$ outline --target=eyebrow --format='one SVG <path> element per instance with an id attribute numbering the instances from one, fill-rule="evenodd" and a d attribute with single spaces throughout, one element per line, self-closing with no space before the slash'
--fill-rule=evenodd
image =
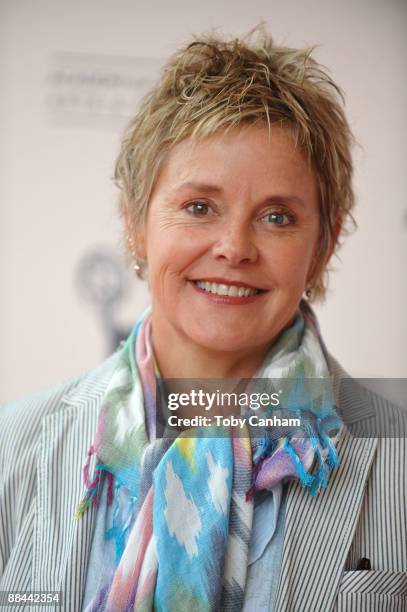
<path id="1" fill-rule="evenodd" d="M 204 183 L 195 182 L 191 181 L 187 181 L 179 186 L 174 191 L 175 193 L 188 189 L 193 189 L 209 195 L 220 195 L 225 192 L 221 186 Z M 263 204 L 285 204 L 294 203 L 304 205 L 304 203 L 302 199 L 295 195 L 282 195 L 275 194 L 264 199 Z"/>
<path id="2" fill-rule="evenodd" d="M 220 194 L 224 191 L 222 187 L 215 185 L 190 181 L 188 181 L 175 188 L 175 192 L 187 189 L 195 189 L 202 192 L 210 194 Z"/>

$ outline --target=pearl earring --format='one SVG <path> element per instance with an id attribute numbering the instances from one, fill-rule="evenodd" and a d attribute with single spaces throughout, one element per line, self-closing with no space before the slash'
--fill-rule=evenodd
<path id="1" fill-rule="evenodd" d="M 141 271 L 141 267 L 138 261 L 137 255 L 136 255 L 132 239 L 129 233 L 126 237 L 129 247 L 129 249 L 134 259 L 133 269 L 137 272 Z"/>

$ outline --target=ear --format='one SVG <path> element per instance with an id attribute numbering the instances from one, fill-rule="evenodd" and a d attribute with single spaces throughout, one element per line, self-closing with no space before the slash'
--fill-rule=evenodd
<path id="1" fill-rule="evenodd" d="M 133 245 L 134 253 L 139 259 L 146 260 L 146 250 L 145 229 L 144 224 L 140 224 L 135 227 L 131 220 L 130 214 L 128 209 L 126 206 L 123 211 L 123 217 L 125 225 L 126 232 L 132 245 Z"/>

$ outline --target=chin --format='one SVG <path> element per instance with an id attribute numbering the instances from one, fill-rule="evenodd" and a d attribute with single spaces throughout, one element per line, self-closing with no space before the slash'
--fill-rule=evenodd
<path id="1" fill-rule="evenodd" d="M 220 352 L 229 352 L 248 351 L 256 349 L 256 345 L 253 345 L 253 337 L 242 337 L 241 333 L 237 334 L 235 330 L 230 334 L 219 332 L 212 330 L 208 333 L 208 329 L 202 328 L 189 335 L 189 336 L 194 343 L 208 350 Z"/>

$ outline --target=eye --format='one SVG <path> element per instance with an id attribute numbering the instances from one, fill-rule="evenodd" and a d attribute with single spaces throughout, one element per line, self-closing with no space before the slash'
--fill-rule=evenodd
<path id="1" fill-rule="evenodd" d="M 191 214 L 194 216 L 201 217 L 206 216 L 210 213 L 211 209 L 209 205 L 207 203 L 198 201 L 194 201 L 186 205 L 185 209 Z"/>
<path id="2" fill-rule="evenodd" d="M 289 214 L 277 211 L 273 211 L 266 214 L 260 220 L 274 225 L 281 226 L 285 226 L 294 223 L 294 218 Z"/>

